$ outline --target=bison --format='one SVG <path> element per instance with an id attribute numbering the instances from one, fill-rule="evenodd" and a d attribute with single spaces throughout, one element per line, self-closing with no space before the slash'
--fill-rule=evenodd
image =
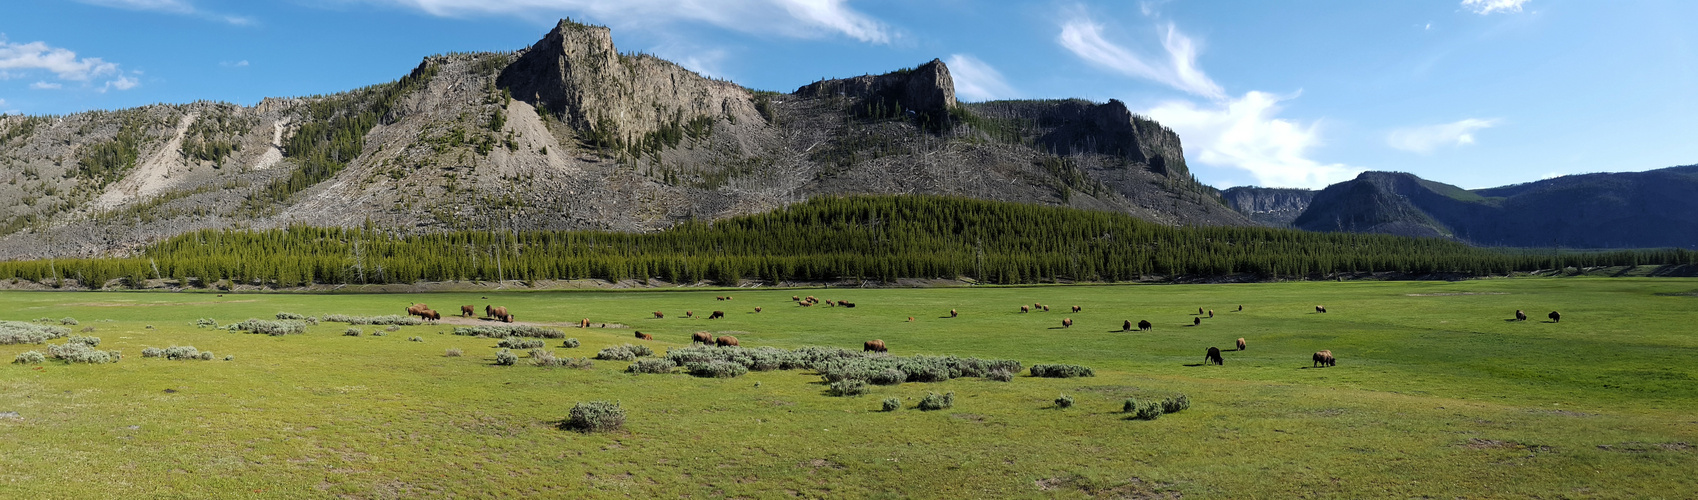
<path id="1" fill-rule="evenodd" d="M 792 299 L 794 301 L 800 301 L 800 297 L 798 296 L 794 296 L 793 294 Z"/>
<path id="2" fill-rule="evenodd" d="M 951 318 L 954 318 L 958 316 L 958 313 L 956 309 L 951 309 L 950 313 L 949 313 Z"/>
<path id="3" fill-rule="evenodd" d="M 881 352 L 879 353 L 887 352 L 887 348 L 883 340 L 876 340 L 864 341 L 864 352 Z"/>
<path id="4" fill-rule="evenodd" d="M 485 310 L 485 317 L 491 317 L 491 318 L 495 317 L 494 312 L 494 306 L 490 305 L 486 305 Z"/>
<path id="5" fill-rule="evenodd" d="M 503 306 L 496 306 L 494 307 L 486 307 L 486 310 L 491 318 L 499 320 L 505 320 L 509 315 L 508 310 Z"/>
<path id="6" fill-rule="evenodd" d="M 715 339 L 715 344 L 722 347 L 729 346 L 740 346 L 738 339 L 732 336 L 720 336 Z"/>
<path id="7" fill-rule="evenodd" d="M 1194 317 L 1194 321 L 1193 326 L 1200 326 L 1201 321 L 1201 317 Z"/>
<path id="8" fill-rule="evenodd" d="M 426 305 L 421 303 L 422 304 L 414 304 L 406 308 L 406 312 L 408 316 L 418 316 L 423 317 L 423 312 L 430 309 Z"/>
<path id="9" fill-rule="evenodd" d="M 910 316 L 907 320 L 908 322 L 912 322 L 914 321 L 914 317 Z"/>
<path id="10" fill-rule="evenodd" d="M 1325 307 L 1320 305 L 1316 305 L 1314 310 L 1318 313 L 1323 313 L 1327 312 Z"/>
<path id="11" fill-rule="evenodd" d="M 762 312 L 762 307 L 758 306 L 757 306 L 754 308 L 754 312 L 758 313 Z"/>
<path id="12" fill-rule="evenodd" d="M 693 311 L 687 311 L 689 310 L 685 311 L 685 314 L 687 318 L 693 318 Z"/>
<path id="13" fill-rule="evenodd" d="M 1561 315 L 1556 311 L 1553 311 L 1548 314 L 1548 318 L 1554 323 L 1556 322 L 1560 322 Z"/>
<path id="14" fill-rule="evenodd" d="M 635 338 L 642 340 L 654 340 L 652 335 L 643 333 L 639 331 L 635 332 Z"/>
<path id="15" fill-rule="evenodd" d="M 1077 313 L 1081 312 L 1082 309 L 1081 306 L 1076 305 L 1072 305 L 1071 308 L 1072 312 Z"/>
<path id="16" fill-rule="evenodd" d="M 589 328 L 590 326 L 590 320 L 587 318 L 583 318 L 580 322 L 580 328 Z"/>
<path id="17" fill-rule="evenodd" d="M 1197 315 L 1201 316 L 1201 315 L 1205 314 L 1205 312 L 1203 308 L 1199 308 Z"/>
<path id="18" fill-rule="evenodd" d="M 1020 305 L 1020 312 L 1023 313 L 1028 313 L 1031 309 L 1027 306 L 1022 305 L 1021 307 Z"/>
<path id="19" fill-rule="evenodd" d="M 1331 366 L 1335 366 L 1336 361 L 1330 350 L 1322 350 L 1313 354 L 1312 359 L 1313 363 L 1312 367 Z"/>
<path id="20" fill-rule="evenodd" d="M 707 319 L 716 319 L 723 318 L 725 315 L 723 311 L 713 311 Z"/>
<path id="21" fill-rule="evenodd" d="M 423 319 L 440 320 L 440 314 L 436 311 L 428 309 L 424 309 L 426 310 L 420 311 L 419 316 Z"/>
<path id="22" fill-rule="evenodd" d="M 1146 320 L 1141 320 L 1138 324 L 1140 331 L 1151 331 L 1153 328 L 1153 324 Z"/>
<path id="23" fill-rule="evenodd" d="M 1236 341 L 1236 346 L 1238 351 L 1244 351 L 1246 348 L 1246 342 L 1244 338 L 1238 338 Z"/>
<path id="24" fill-rule="evenodd" d="M 1214 317 L 1214 313 L 1212 310 L 1208 310 L 1207 316 L 1210 318 L 1212 318 Z"/>
<path id="25" fill-rule="evenodd" d="M 1205 360 L 1205 364 L 1223 365 L 1224 361 L 1220 350 L 1216 347 L 1211 347 L 1206 351 Z"/>
<path id="26" fill-rule="evenodd" d="M 851 308 L 857 307 L 855 303 L 846 301 L 838 301 L 838 304 L 844 307 Z"/>
<path id="27" fill-rule="evenodd" d="M 1129 320 L 1125 320 L 1123 324 L 1123 330 L 1121 331 L 1129 331 L 1131 330 L 1133 325 L 1131 321 Z"/>
<path id="28" fill-rule="evenodd" d="M 1524 321 L 1527 319 L 1527 315 L 1521 310 L 1515 310 L 1515 319 L 1518 321 Z"/>
<path id="29" fill-rule="evenodd" d="M 1073 322 L 1070 318 L 1065 318 L 1062 320 L 1062 324 L 1064 328 L 1069 328 L 1072 326 Z"/>
<path id="30" fill-rule="evenodd" d="M 692 334 L 692 343 L 699 342 L 705 345 L 710 345 L 714 343 L 714 338 L 710 333 L 703 331 L 699 331 Z"/>
<path id="31" fill-rule="evenodd" d="M 501 317 L 502 322 L 511 323 L 515 321 L 515 317 L 511 314 L 506 314 Z"/>
<path id="32" fill-rule="evenodd" d="M 723 296 L 715 296 L 716 300 L 723 301 L 727 299 Z"/>
<path id="33" fill-rule="evenodd" d="M 804 301 L 796 303 L 800 306 L 805 307 L 810 307 L 814 304 L 813 303 Z"/>
<path id="34" fill-rule="evenodd" d="M 475 308 L 471 305 L 462 305 L 461 308 L 461 317 L 471 317 L 475 315 Z"/>
<path id="35" fill-rule="evenodd" d="M 1049 312 L 1050 310 L 1049 306 L 1045 305 L 1041 307 L 1044 312 Z"/>
<path id="36" fill-rule="evenodd" d="M 1243 307 L 1244 306 L 1240 305 L 1237 308 L 1238 313 L 1243 311 Z"/>
<path id="37" fill-rule="evenodd" d="M 653 313 L 654 319 L 663 319 L 664 317 L 664 313 L 660 311 L 654 311 Z"/>

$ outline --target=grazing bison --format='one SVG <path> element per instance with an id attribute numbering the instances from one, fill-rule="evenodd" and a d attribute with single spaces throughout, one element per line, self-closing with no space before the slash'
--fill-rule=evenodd
<path id="1" fill-rule="evenodd" d="M 706 331 L 699 331 L 692 334 L 692 343 L 699 342 L 703 344 L 714 344 L 714 337 Z"/>
<path id="2" fill-rule="evenodd" d="M 462 305 L 461 308 L 461 317 L 470 317 L 475 315 L 475 308 L 471 305 Z"/>
<path id="3" fill-rule="evenodd" d="M 1524 321 L 1527 319 L 1527 315 L 1521 310 L 1515 310 L 1515 319 L 1518 321 Z"/>
<path id="4" fill-rule="evenodd" d="M 908 322 L 912 322 L 914 321 L 914 317 L 910 316 L 907 320 Z"/>
<path id="5" fill-rule="evenodd" d="M 433 310 L 427 309 L 418 312 L 418 316 L 422 319 L 440 320 L 440 314 Z"/>
<path id="6" fill-rule="evenodd" d="M 732 298 L 734 297 L 727 295 L 729 296 L 725 296 L 725 300 L 729 301 L 734 299 Z"/>
<path id="7" fill-rule="evenodd" d="M 1246 348 L 1246 342 L 1244 338 L 1238 338 L 1236 342 L 1236 346 L 1238 351 L 1244 351 Z"/>
<path id="8" fill-rule="evenodd" d="M 655 319 L 662 319 L 665 317 L 664 316 L 663 312 L 659 311 L 655 311 L 654 310 L 653 315 Z"/>
<path id="9" fill-rule="evenodd" d="M 654 340 L 652 335 L 643 333 L 639 331 L 635 331 L 635 338 L 642 340 Z"/>
<path id="10" fill-rule="evenodd" d="M 798 305 L 804 307 L 810 307 L 814 304 L 813 303 L 805 301 L 801 301 L 803 302 L 798 302 Z"/>
<path id="11" fill-rule="evenodd" d="M 506 314 L 501 317 L 503 322 L 510 323 L 515 322 L 515 317 L 511 314 Z"/>
<path id="12" fill-rule="evenodd" d="M 1034 309 L 1042 309 L 1043 305 L 1040 303 L 1034 303 L 1033 306 Z"/>
<path id="13" fill-rule="evenodd" d="M 1203 308 L 1199 308 L 1199 310 L 1197 314 L 1200 316 L 1204 314 L 1205 312 Z"/>
<path id="14" fill-rule="evenodd" d="M 716 300 L 723 301 L 727 299 L 723 296 L 715 296 Z"/>
<path id="15" fill-rule="evenodd" d="M 723 311 L 713 311 L 707 319 L 716 319 L 723 318 L 725 315 Z"/>
<path id="16" fill-rule="evenodd" d="M 1211 310 L 1209 310 L 1207 315 L 1209 318 L 1213 318 L 1214 316 L 1214 312 Z"/>
<path id="17" fill-rule="evenodd" d="M 1141 320 L 1138 324 L 1140 331 L 1151 331 L 1153 328 L 1153 324 L 1146 320 Z"/>
<path id="18" fill-rule="evenodd" d="M 835 300 L 828 299 L 823 302 L 829 307 L 836 307 L 837 304 Z"/>
<path id="19" fill-rule="evenodd" d="M 429 309 L 426 305 L 421 303 L 412 305 L 406 308 L 407 316 L 418 316 L 423 317 L 423 312 L 429 310 Z"/>
<path id="20" fill-rule="evenodd" d="M 819 302 L 817 298 L 813 296 L 808 296 L 804 298 L 806 301 L 811 303 L 815 302 Z"/>
<path id="21" fill-rule="evenodd" d="M 1316 305 L 1314 310 L 1318 313 L 1323 313 L 1327 312 L 1325 307 L 1320 305 Z"/>
<path id="22" fill-rule="evenodd" d="M 1073 322 L 1070 318 L 1065 318 L 1062 320 L 1062 324 L 1064 328 L 1069 328 L 1072 326 Z"/>
<path id="23" fill-rule="evenodd" d="M 485 317 L 489 317 L 494 318 L 494 306 L 490 305 L 486 305 L 485 310 Z"/>
<path id="24" fill-rule="evenodd" d="M 1050 310 L 1049 306 L 1045 305 L 1046 306 L 1042 306 L 1042 310 L 1045 312 L 1049 312 Z"/>
<path id="25" fill-rule="evenodd" d="M 1082 309 L 1081 306 L 1073 305 L 1071 308 L 1072 312 L 1076 313 L 1081 312 Z"/>
<path id="26" fill-rule="evenodd" d="M 754 308 L 754 312 L 758 313 L 762 312 L 762 307 L 758 306 L 757 306 Z"/>
<path id="27" fill-rule="evenodd" d="M 1223 365 L 1224 361 L 1222 357 L 1221 352 L 1217 347 L 1211 347 L 1206 351 L 1205 360 L 1205 364 Z"/>
<path id="28" fill-rule="evenodd" d="M 508 310 L 503 306 L 494 306 L 496 307 L 486 308 L 486 309 L 492 319 L 503 320 L 510 316 Z"/>
<path id="29" fill-rule="evenodd" d="M 800 301 L 800 297 L 798 296 L 794 296 L 793 294 L 792 299 L 794 301 Z"/>
<path id="30" fill-rule="evenodd" d="M 693 311 L 685 311 L 685 314 L 687 318 L 693 318 Z"/>
<path id="31" fill-rule="evenodd" d="M 883 340 L 871 340 L 864 342 L 864 352 L 887 352 L 887 348 Z"/>
<path id="32" fill-rule="evenodd" d="M 838 301 L 839 305 L 844 306 L 842 307 L 852 308 L 856 307 L 856 304 L 852 302 L 844 301 Z"/>
<path id="33" fill-rule="evenodd" d="M 1560 322 L 1560 315 L 1557 311 L 1553 311 L 1548 314 L 1548 318 L 1553 322 Z"/>
<path id="34" fill-rule="evenodd" d="M 583 318 L 580 322 L 580 328 L 589 328 L 590 326 L 590 320 L 587 318 Z"/>
<path id="35" fill-rule="evenodd" d="M 953 318 L 958 316 L 958 313 L 956 309 L 951 309 L 950 313 L 950 317 Z"/>
<path id="36" fill-rule="evenodd" d="M 1021 313 L 1028 313 L 1030 309 L 1028 306 L 1021 305 L 1020 309 Z"/>
<path id="37" fill-rule="evenodd" d="M 1131 330 L 1133 325 L 1131 321 L 1129 320 L 1125 320 L 1123 324 L 1123 330 L 1121 331 L 1129 331 Z"/>
<path id="38" fill-rule="evenodd" d="M 1238 313 L 1243 311 L 1243 307 L 1244 306 L 1240 305 L 1237 308 Z"/>
<path id="39" fill-rule="evenodd" d="M 738 339 L 732 336 L 720 336 L 715 339 L 715 344 L 722 347 L 729 346 L 740 346 Z"/>
<path id="40" fill-rule="evenodd" d="M 1331 366 L 1335 366 L 1336 361 L 1330 350 L 1322 350 L 1313 354 L 1312 359 L 1313 363 L 1312 367 Z"/>
<path id="41" fill-rule="evenodd" d="M 1200 326 L 1201 321 L 1201 317 L 1194 317 L 1194 321 L 1193 326 Z"/>

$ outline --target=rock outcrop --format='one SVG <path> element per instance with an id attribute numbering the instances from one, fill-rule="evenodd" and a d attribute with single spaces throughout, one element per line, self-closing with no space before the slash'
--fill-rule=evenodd
<path id="1" fill-rule="evenodd" d="M 1229 206 L 1260 224 L 1272 227 L 1287 227 L 1308 208 L 1315 194 L 1314 190 L 1285 188 L 1268 188 L 1249 186 L 1228 188 L 1221 193 Z"/>

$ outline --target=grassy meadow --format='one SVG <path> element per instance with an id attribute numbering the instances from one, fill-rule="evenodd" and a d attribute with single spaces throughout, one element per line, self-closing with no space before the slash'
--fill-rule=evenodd
<path id="1" fill-rule="evenodd" d="M 227 498 L 597 497 L 1146 498 L 1446 497 L 1687 498 L 1698 488 L 1698 279 L 1519 278 L 1454 282 L 1357 282 L 894 289 L 684 290 L 328 295 L 131 292 L 0 292 L 0 320 L 73 317 L 124 360 L 104 365 L 7 364 L 0 372 L 0 498 L 218 497 Z M 558 356 L 589 357 L 610 344 L 645 343 L 661 354 L 699 330 L 738 337 L 744 347 L 859 346 L 883 338 L 894 355 L 953 355 L 1090 366 L 1095 377 L 1060 379 L 1019 376 L 1009 383 L 977 378 L 875 387 L 864 397 L 830 397 L 818 375 L 803 370 L 754 372 L 728 379 L 625 373 L 626 362 L 598 361 L 589 369 L 495 366 L 496 339 L 455 336 L 449 324 L 402 327 L 383 336 L 344 336 L 345 323 L 321 323 L 302 335 L 264 336 L 195 327 L 198 317 L 227 323 L 291 312 L 314 316 L 399 314 L 415 301 L 452 315 L 462 304 L 507 306 L 520 322 L 558 327 L 583 346 L 548 345 Z M 629 413 L 623 431 L 587 434 L 557 427 L 577 401 L 616 400 Z M 1162 398 L 1188 394 L 1192 408 L 1149 421 L 1129 420 L 1119 409 L 1126 398 Z M 210 362 L 140 357 L 143 348 L 189 345 L 217 354 Z M 954 408 L 922 412 L 913 406 L 928 392 L 955 392 Z M 858 307 L 797 307 L 791 295 L 853 301 Z M 1338 366 L 1311 369 L 1311 352 L 1333 350 Z M 1224 366 L 1201 365 L 1210 345 L 1226 350 Z M 1123 320 L 1154 322 L 1151 332 L 1121 332 Z M 45 345 L 0 345 L 3 360 Z M 883 413 L 880 402 L 902 397 L 902 410 Z M 1050 312 L 1020 313 L 1019 305 L 1051 305 Z M 1058 409 L 1052 401 L 1065 393 L 1077 405 Z M 578 329 L 581 318 L 616 327 Z M 633 330 L 655 335 L 654 342 L 633 339 Z M 1192 327 L 1198 308 L 1215 312 Z M 1544 319 L 1552 309 L 1564 314 L 1559 324 Z"/>

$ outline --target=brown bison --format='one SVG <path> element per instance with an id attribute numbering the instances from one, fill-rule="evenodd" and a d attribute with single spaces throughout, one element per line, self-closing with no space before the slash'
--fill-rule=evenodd
<path id="1" fill-rule="evenodd" d="M 1133 326 L 1132 322 L 1129 321 L 1131 320 L 1125 320 L 1123 324 L 1123 330 L 1121 331 L 1129 331 L 1131 330 Z"/>
<path id="2" fill-rule="evenodd" d="M 1518 321 L 1524 321 L 1527 319 L 1527 315 L 1521 310 L 1515 310 L 1515 319 Z"/>
<path id="3" fill-rule="evenodd" d="M 1071 308 L 1072 312 L 1076 313 L 1081 312 L 1082 309 L 1081 306 L 1073 305 Z"/>
<path id="4" fill-rule="evenodd" d="M 423 319 L 440 320 L 441 315 L 436 311 L 428 309 L 424 309 L 426 310 L 420 311 L 419 316 Z"/>
<path id="5" fill-rule="evenodd" d="M 837 304 L 835 300 L 828 299 L 823 302 L 829 307 L 836 307 Z"/>
<path id="6" fill-rule="evenodd" d="M 1548 314 L 1548 318 L 1553 322 L 1560 322 L 1561 315 L 1556 311 L 1552 311 L 1552 312 Z"/>
<path id="7" fill-rule="evenodd" d="M 716 319 L 723 318 L 725 315 L 723 311 L 713 311 L 707 319 Z"/>
<path id="8" fill-rule="evenodd" d="M 1199 308 L 1197 315 L 1201 316 L 1201 315 L 1205 314 L 1205 312 L 1203 308 Z"/>
<path id="9" fill-rule="evenodd" d="M 1040 303 L 1034 303 L 1033 306 L 1034 309 L 1042 309 L 1043 305 Z"/>
<path id="10" fill-rule="evenodd" d="M 1244 351 L 1246 348 L 1246 342 L 1244 338 L 1238 338 L 1236 342 L 1236 346 L 1238 351 Z"/>
<path id="11" fill-rule="evenodd" d="M 665 317 L 664 316 L 663 312 L 659 311 L 654 311 L 653 314 L 654 319 L 662 319 Z"/>
<path id="12" fill-rule="evenodd" d="M 792 299 L 794 301 L 799 301 L 801 300 L 799 296 L 794 296 L 793 294 Z"/>
<path id="13" fill-rule="evenodd" d="M 723 296 L 715 296 L 716 300 L 723 301 L 727 299 Z"/>
<path id="14" fill-rule="evenodd" d="M 1031 309 L 1027 306 L 1022 305 L 1020 308 L 1020 312 L 1023 313 L 1028 313 Z"/>
<path id="15" fill-rule="evenodd" d="M 1041 307 L 1044 312 L 1048 312 L 1050 311 L 1050 307 L 1046 305 L 1045 305 Z"/>
<path id="16" fill-rule="evenodd" d="M 838 301 L 838 304 L 844 307 L 851 308 L 857 307 L 855 303 L 846 301 Z"/>
<path id="17" fill-rule="evenodd" d="M 1313 354 L 1312 359 L 1313 362 L 1312 367 L 1330 366 L 1335 366 L 1336 361 L 1330 350 L 1322 350 Z"/>
<path id="18" fill-rule="evenodd" d="M 729 296 L 725 296 L 725 300 L 729 301 L 734 299 L 732 298 L 734 297 L 727 295 Z"/>
<path id="19" fill-rule="evenodd" d="M 693 318 L 693 311 L 687 311 L 689 310 L 685 311 L 685 314 L 687 318 Z"/>
<path id="20" fill-rule="evenodd" d="M 642 340 L 654 340 L 652 335 L 643 333 L 639 331 L 635 332 L 635 338 Z"/>
<path id="21" fill-rule="evenodd" d="M 486 310 L 491 318 L 499 320 L 505 320 L 510 315 L 507 309 L 503 306 L 488 307 Z"/>
<path id="22" fill-rule="evenodd" d="M 462 305 L 461 308 L 461 317 L 471 317 L 475 315 L 475 308 L 471 305 Z"/>
<path id="23" fill-rule="evenodd" d="M 1209 310 L 1207 314 L 1207 315 L 1209 318 L 1213 318 L 1214 316 L 1214 312 L 1211 310 Z"/>
<path id="24" fill-rule="evenodd" d="M 1224 361 L 1220 350 L 1216 347 L 1211 347 L 1206 351 L 1205 360 L 1205 364 L 1223 365 Z"/>
<path id="25" fill-rule="evenodd" d="M 423 316 L 423 312 L 430 309 L 426 305 L 421 303 L 422 304 L 414 304 L 406 308 L 406 312 L 408 316 Z"/>
<path id="26" fill-rule="evenodd" d="M 955 309 L 951 309 L 950 314 L 950 318 L 954 318 L 958 316 L 958 311 Z"/>
<path id="27" fill-rule="evenodd" d="M 699 331 L 692 334 L 692 343 L 699 342 L 703 344 L 714 344 L 714 338 L 710 333 L 703 331 Z"/>
<path id="28" fill-rule="evenodd" d="M 758 313 L 762 312 L 762 307 L 758 306 L 757 306 L 754 308 L 754 312 Z"/>
<path id="29" fill-rule="evenodd" d="M 495 317 L 494 312 L 494 306 L 490 305 L 486 305 L 485 310 L 485 317 L 491 317 L 491 318 Z"/>
<path id="30" fill-rule="evenodd" d="M 815 302 L 819 302 L 817 298 L 813 296 L 808 296 L 803 299 L 811 303 Z"/>
<path id="31" fill-rule="evenodd" d="M 1194 321 L 1193 326 L 1200 326 L 1201 321 L 1201 317 L 1194 317 Z"/>
<path id="32" fill-rule="evenodd" d="M 1138 324 L 1140 331 L 1151 331 L 1153 328 L 1153 324 L 1146 320 L 1141 320 Z"/>
<path id="33" fill-rule="evenodd" d="M 796 303 L 800 306 L 805 307 L 810 307 L 814 304 L 813 303 L 804 301 Z"/>
<path id="34" fill-rule="evenodd" d="M 871 340 L 864 342 L 864 352 L 887 352 L 887 348 L 883 340 Z"/>
<path id="35" fill-rule="evenodd" d="M 1064 328 L 1069 328 L 1072 326 L 1073 322 L 1070 318 L 1065 318 L 1062 320 L 1062 324 Z"/>
<path id="36" fill-rule="evenodd" d="M 907 320 L 908 322 L 912 322 L 914 321 L 914 317 L 910 316 Z"/>
<path id="37" fill-rule="evenodd" d="M 502 322 L 511 323 L 515 321 L 515 317 L 511 314 L 506 314 L 501 318 Z"/>
<path id="38" fill-rule="evenodd" d="M 729 346 L 740 346 L 738 339 L 732 336 L 720 336 L 715 339 L 715 344 L 722 347 Z"/>
<path id="39" fill-rule="evenodd" d="M 590 326 L 590 320 L 587 318 L 583 318 L 580 322 L 580 328 L 589 328 Z"/>

